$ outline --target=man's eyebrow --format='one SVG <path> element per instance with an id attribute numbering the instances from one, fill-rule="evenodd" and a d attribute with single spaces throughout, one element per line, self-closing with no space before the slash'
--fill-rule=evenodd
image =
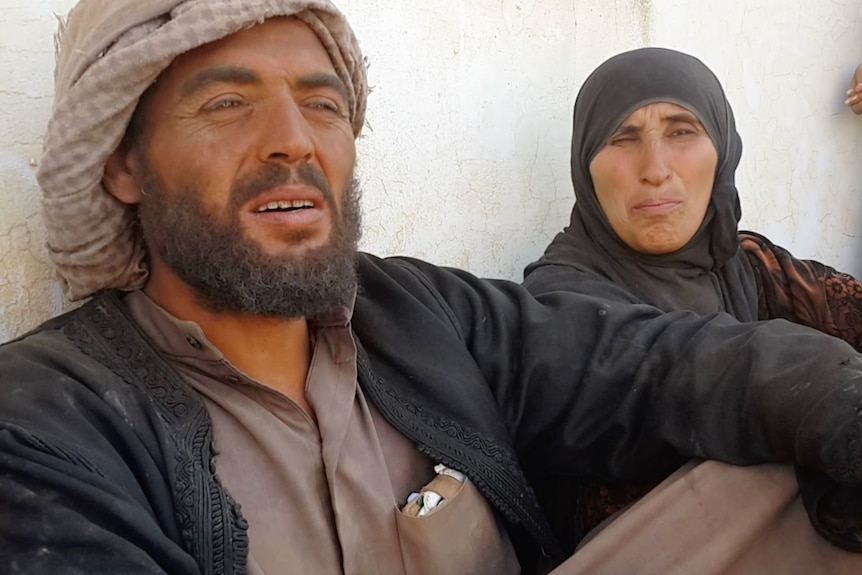
<path id="1" fill-rule="evenodd" d="M 241 67 L 218 67 L 204 70 L 196 74 L 188 80 L 183 83 L 180 90 L 183 97 L 187 97 L 202 89 L 214 84 L 224 83 L 239 84 L 253 84 L 261 81 L 259 75 L 253 71 L 249 69 Z"/>
<path id="2" fill-rule="evenodd" d="M 204 70 L 195 75 L 184 83 L 181 88 L 182 96 L 187 97 L 210 85 L 220 83 L 243 84 L 253 84 L 261 82 L 260 76 L 251 69 L 240 67 L 218 67 Z M 348 92 L 346 86 L 336 75 L 325 73 L 317 73 L 302 77 L 296 83 L 295 87 L 299 89 L 330 88 L 336 91 L 346 102 L 348 98 Z"/>
<path id="3" fill-rule="evenodd" d="M 345 102 L 349 101 L 347 88 L 340 78 L 336 75 L 322 72 L 301 77 L 295 84 L 295 88 L 301 89 L 329 88 L 338 92 Z"/>

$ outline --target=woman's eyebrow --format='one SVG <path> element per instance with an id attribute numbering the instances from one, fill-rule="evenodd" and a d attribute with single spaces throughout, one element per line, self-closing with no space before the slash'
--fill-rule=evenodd
<path id="1" fill-rule="evenodd" d="M 697 116 L 690 112 L 685 111 L 683 112 L 672 112 L 661 117 L 661 121 L 666 123 L 681 122 L 687 122 L 695 124 L 702 127 L 702 123 Z M 639 133 L 643 128 L 639 125 L 628 123 L 623 123 L 612 133 L 612 137 L 635 134 Z"/>
<path id="2" fill-rule="evenodd" d="M 611 137 L 616 137 L 616 136 L 636 134 L 641 131 L 639 127 L 633 124 L 621 124 L 611 135 Z"/>
<path id="3" fill-rule="evenodd" d="M 702 123 L 697 116 L 692 113 L 688 112 L 677 112 L 675 113 L 669 114 L 663 117 L 663 120 L 671 122 L 682 121 L 695 123 L 702 126 Z"/>

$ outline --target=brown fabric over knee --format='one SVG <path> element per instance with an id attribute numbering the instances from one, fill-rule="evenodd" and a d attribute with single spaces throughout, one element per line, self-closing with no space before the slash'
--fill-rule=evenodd
<path id="1" fill-rule="evenodd" d="M 565 563 L 553 571 L 554 575 L 609 574 L 664 575 L 669 573 L 700 575 L 761 575 L 767 573 L 811 575 L 838 575 L 862 573 L 862 555 L 846 552 L 831 545 L 813 530 L 799 496 L 793 468 L 789 466 L 768 465 L 740 467 L 710 461 L 689 464 L 673 475 L 593 537 Z"/>

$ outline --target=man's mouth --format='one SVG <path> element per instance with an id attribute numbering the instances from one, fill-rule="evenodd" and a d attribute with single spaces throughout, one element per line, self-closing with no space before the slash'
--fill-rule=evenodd
<path id="1" fill-rule="evenodd" d="M 260 207 L 256 210 L 258 213 L 275 212 L 290 212 L 305 209 L 314 208 L 315 206 L 314 202 L 307 200 L 282 200 L 278 201 L 272 201 Z"/>

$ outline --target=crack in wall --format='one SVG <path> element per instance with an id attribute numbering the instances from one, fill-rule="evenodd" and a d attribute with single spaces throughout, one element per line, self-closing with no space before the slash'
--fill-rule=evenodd
<path id="1" fill-rule="evenodd" d="M 654 8 L 652 0 L 625 0 L 625 6 L 633 15 L 638 37 L 642 46 L 650 46 L 653 42 L 653 32 Z"/>

